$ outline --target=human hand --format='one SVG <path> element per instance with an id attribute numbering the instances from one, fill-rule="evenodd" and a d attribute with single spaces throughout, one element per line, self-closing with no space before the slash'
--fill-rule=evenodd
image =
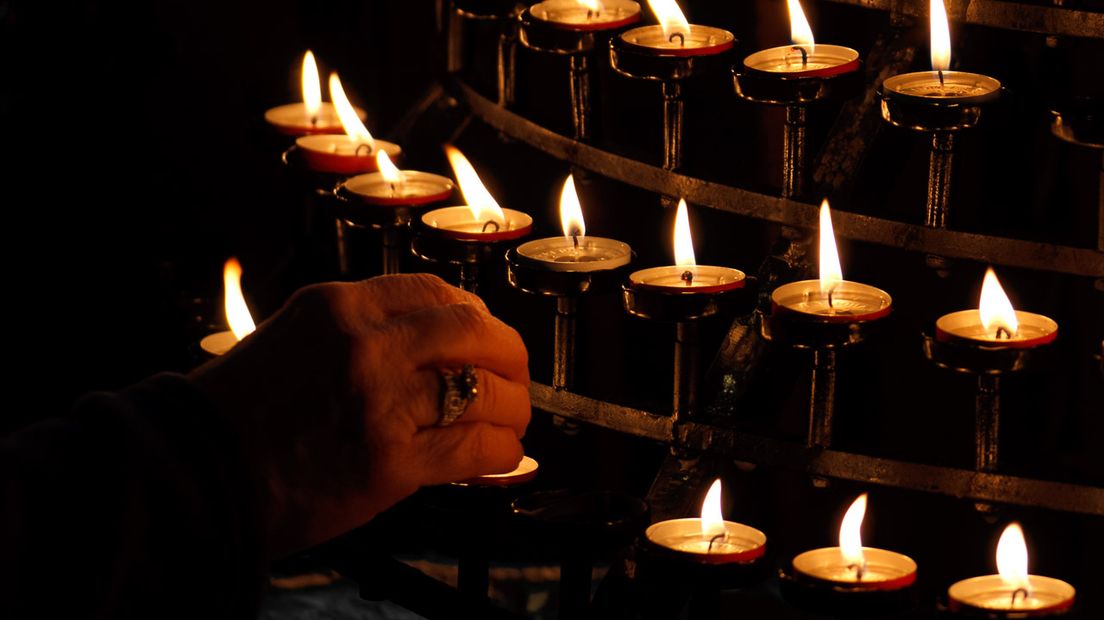
<path id="1" fill-rule="evenodd" d="M 248 458 L 266 485 L 270 548 L 278 554 L 310 546 L 358 526 L 420 487 L 513 470 L 523 456 L 520 442 L 530 417 L 527 353 L 517 332 L 491 315 L 478 297 L 449 285 L 431 275 L 381 276 L 361 282 L 315 285 L 299 290 L 283 308 L 225 355 L 193 371 L 189 377 L 205 390 L 240 430 Z M 465 364 L 475 365 L 479 392 L 462 417 L 448 427 L 438 427 L 441 395 L 440 369 L 458 369 Z"/>

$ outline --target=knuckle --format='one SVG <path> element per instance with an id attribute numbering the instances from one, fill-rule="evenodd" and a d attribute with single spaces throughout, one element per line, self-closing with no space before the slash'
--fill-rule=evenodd
<path id="1" fill-rule="evenodd" d="M 464 332 L 473 334 L 483 332 L 488 329 L 491 317 L 473 305 L 464 303 L 450 305 L 452 315 L 457 324 L 457 327 Z"/>

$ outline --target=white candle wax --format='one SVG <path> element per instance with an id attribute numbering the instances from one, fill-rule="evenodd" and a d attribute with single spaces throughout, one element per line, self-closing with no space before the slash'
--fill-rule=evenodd
<path id="1" fill-rule="evenodd" d="M 860 67 L 858 51 L 843 46 L 816 44 L 813 53 L 803 56 L 798 46 L 793 45 L 776 47 L 754 53 L 744 59 L 744 66 L 751 70 L 769 73 L 791 74 L 797 76 L 820 76 L 825 77 L 856 70 Z"/>
<path id="2" fill-rule="evenodd" d="M 849 281 L 835 282 L 831 291 L 831 300 L 828 293 L 822 292 L 820 280 L 806 280 L 790 283 L 776 288 L 772 295 L 772 302 L 775 310 L 790 311 L 828 322 L 841 322 L 877 319 L 886 316 L 890 311 L 892 300 L 888 293 L 874 287 Z"/>
<path id="3" fill-rule="evenodd" d="M 518 255 L 550 271 L 566 271 L 587 272 L 613 269 L 629 264 L 632 255 L 631 248 L 623 242 L 599 237 L 582 236 L 577 238 L 557 237 L 534 240 L 518 246 L 517 251 Z"/>
<path id="4" fill-rule="evenodd" d="M 595 11 L 574 0 L 546 0 L 533 5 L 529 10 L 532 17 L 558 27 L 576 30 L 588 30 L 611 29 L 639 21 L 641 8 L 639 4 L 631 0 L 601 0 L 599 11 Z"/>
<path id="5" fill-rule="evenodd" d="M 999 81 L 991 77 L 979 74 L 955 71 L 942 71 L 942 82 L 938 71 L 927 71 L 903 74 L 887 78 L 883 83 L 883 89 L 887 97 L 897 98 L 935 104 L 980 103 L 996 98 L 999 94 L 1001 86 Z"/>

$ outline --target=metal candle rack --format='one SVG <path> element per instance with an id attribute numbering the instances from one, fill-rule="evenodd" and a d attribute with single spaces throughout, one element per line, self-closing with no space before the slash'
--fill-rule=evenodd
<path id="1" fill-rule="evenodd" d="M 459 239 L 451 237 L 432 227 L 422 225 L 417 228 L 410 247 L 416 256 L 433 263 L 454 265 L 458 267 L 458 286 L 463 290 L 477 293 L 479 277 L 479 269 L 481 265 L 499 261 L 507 249 L 517 243 L 516 239 L 486 240 Z"/>
<path id="2" fill-rule="evenodd" d="M 293 174 L 296 184 L 304 190 L 308 207 L 307 217 L 312 221 L 328 218 L 333 218 L 334 242 L 334 249 L 336 253 L 336 270 L 342 276 L 348 276 L 350 272 L 348 235 L 350 223 L 331 209 L 335 200 L 333 190 L 336 184 L 344 180 L 341 175 L 319 172 L 310 169 L 302 160 L 299 147 L 293 145 L 281 153 L 280 158 L 283 165 Z"/>

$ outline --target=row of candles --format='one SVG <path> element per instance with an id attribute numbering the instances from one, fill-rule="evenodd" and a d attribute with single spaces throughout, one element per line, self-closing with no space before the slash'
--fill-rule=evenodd
<path id="1" fill-rule="evenodd" d="M 1016 522 L 1006 527 L 999 540 L 996 553 L 998 574 L 971 578 L 956 582 L 947 589 L 949 608 L 955 611 L 983 610 L 995 616 L 1007 611 L 1010 618 L 1052 614 L 1072 608 L 1076 590 L 1065 581 L 1029 574 L 1027 549 L 1022 529 Z M 916 582 L 917 563 L 906 555 L 892 551 L 863 546 L 861 530 L 867 507 L 868 496 L 864 493 L 854 500 L 846 512 L 839 530 L 839 545 L 806 551 L 793 558 L 791 564 L 793 574 L 798 581 L 829 584 L 842 592 L 894 591 L 908 588 Z M 701 517 L 659 521 L 645 531 L 646 540 L 657 547 L 681 555 L 687 561 L 709 564 L 746 564 L 759 561 L 766 552 L 767 536 L 759 530 L 740 523 L 724 520 L 721 508 L 721 479 L 716 479 L 702 503 Z"/>
<path id="2" fill-rule="evenodd" d="M 382 150 L 392 159 L 402 152 L 398 145 L 374 139 L 363 123 L 365 113 L 350 103 L 335 72 L 329 76 L 329 87 L 332 103 L 322 101 L 319 75 L 313 53 L 307 51 L 302 66 L 303 102 L 276 107 L 266 112 L 265 119 L 284 134 L 293 135 L 312 169 L 339 174 L 352 174 L 376 170 L 375 153 Z M 951 59 L 949 27 L 943 0 L 930 0 L 932 71 L 908 73 L 887 78 L 882 86 L 887 98 L 945 104 L 975 104 L 998 97 L 1001 86 L 999 80 L 980 74 L 950 70 Z M 792 44 L 754 52 L 742 61 L 746 70 L 783 78 L 828 77 L 857 71 L 862 67 L 857 50 L 842 46 L 816 43 L 811 29 L 798 0 L 787 0 L 790 12 Z M 636 51 L 654 55 L 679 57 L 715 55 L 732 49 L 735 39 L 729 31 L 689 23 L 675 0 L 648 0 L 660 24 L 629 29 L 618 37 L 622 44 Z M 630 0 L 547 0 L 529 8 L 532 17 L 558 28 L 583 31 L 620 29 L 640 20 L 640 5 Z"/>

